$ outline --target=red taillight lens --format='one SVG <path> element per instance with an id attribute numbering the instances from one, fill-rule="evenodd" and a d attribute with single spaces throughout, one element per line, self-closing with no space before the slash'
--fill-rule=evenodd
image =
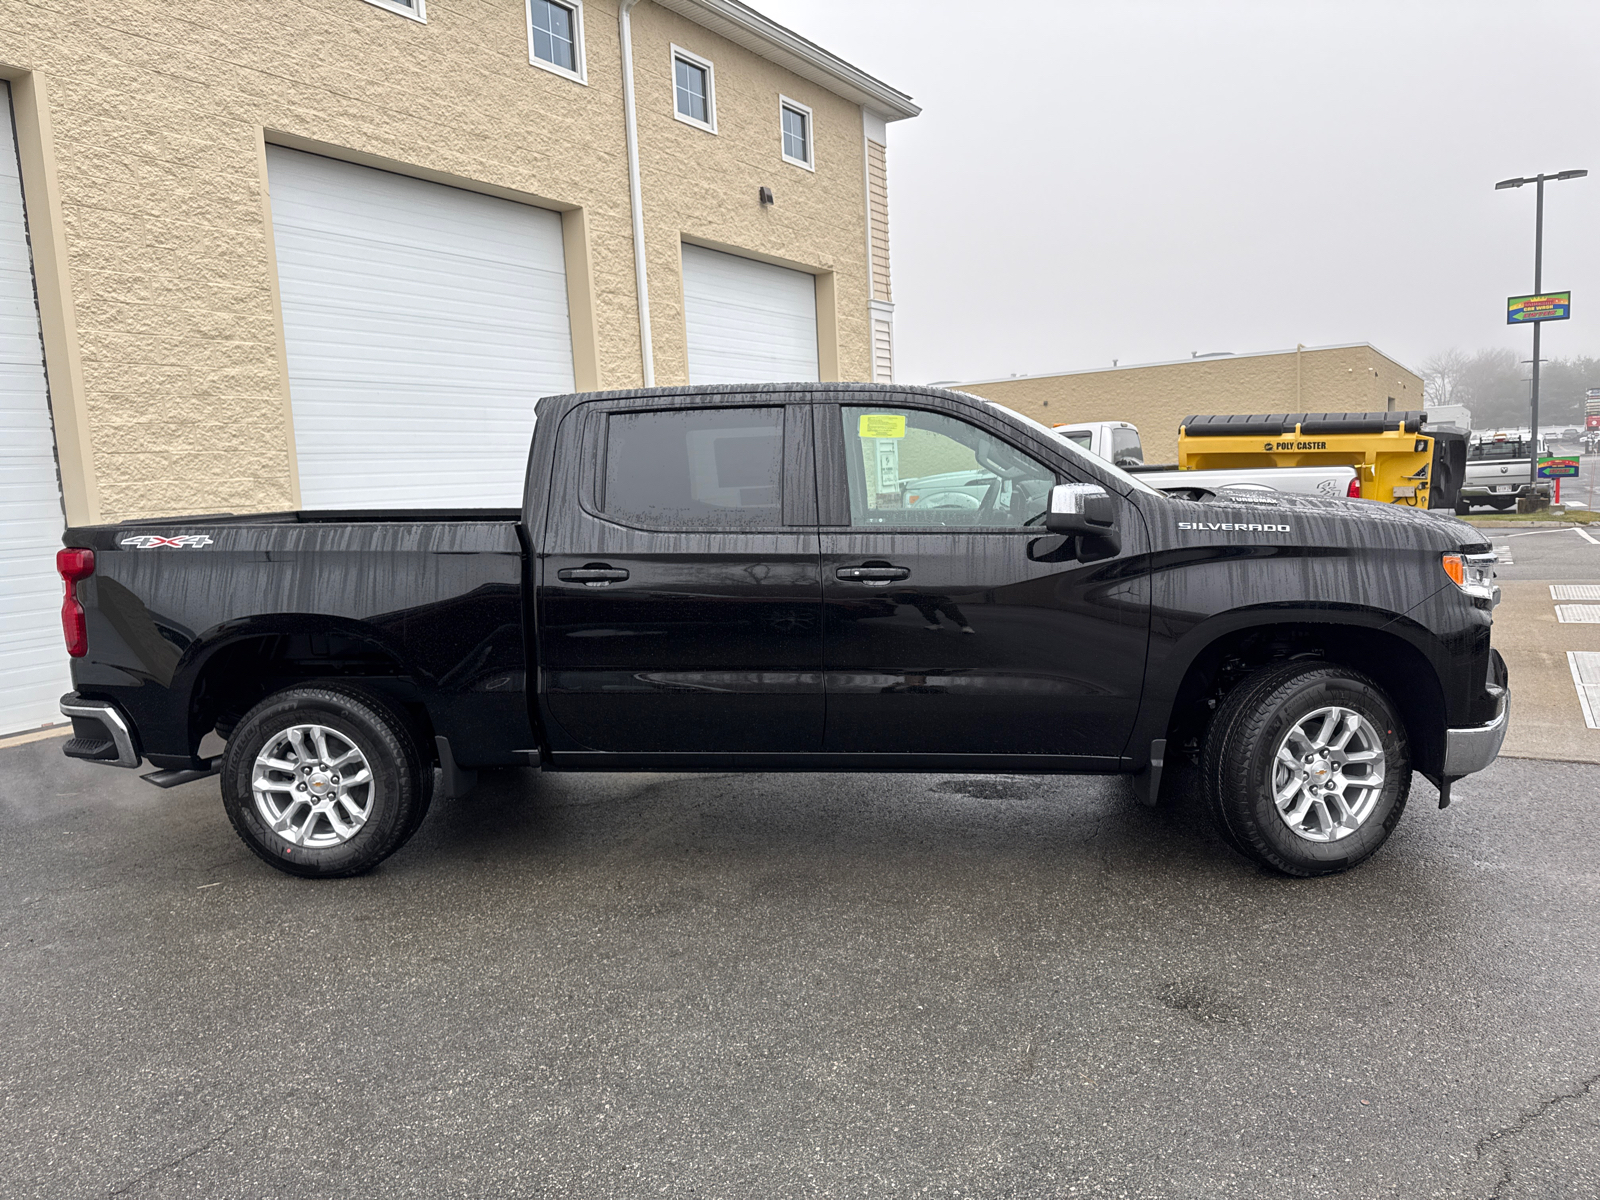
<path id="1" fill-rule="evenodd" d="M 94 551 L 86 549 L 69 549 L 59 550 L 56 557 L 58 572 L 66 583 L 74 583 L 93 574 L 95 562 Z"/>
<path id="2" fill-rule="evenodd" d="M 64 582 L 64 597 L 61 613 L 63 632 L 69 656 L 82 658 L 88 651 L 85 612 L 75 593 L 75 583 L 92 575 L 94 568 L 94 555 L 92 550 L 68 548 L 57 552 L 57 569 Z"/>
<path id="3" fill-rule="evenodd" d="M 1347 488 L 1347 498 L 1361 498 L 1361 488 L 1359 476 L 1352 478 Z"/>

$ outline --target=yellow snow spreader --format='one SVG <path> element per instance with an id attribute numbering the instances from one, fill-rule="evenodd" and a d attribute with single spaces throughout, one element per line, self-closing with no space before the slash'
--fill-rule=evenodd
<path id="1" fill-rule="evenodd" d="M 1455 508 L 1465 468 L 1465 433 L 1451 426 L 1423 433 L 1427 412 L 1415 410 L 1396 412 L 1306 413 L 1231 415 L 1191 415 L 1180 426 L 1178 460 L 1179 469 L 1212 469 L 1346 465 L 1356 468 L 1361 498 L 1424 508 Z"/>

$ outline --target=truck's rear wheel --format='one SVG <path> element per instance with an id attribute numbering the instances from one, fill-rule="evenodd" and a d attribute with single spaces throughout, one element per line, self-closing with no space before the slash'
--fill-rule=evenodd
<path id="1" fill-rule="evenodd" d="M 1224 700 L 1207 735 L 1204 751 L 1204 776 L 1209 808 L 1226 840 L 1247 855 L 1287 875 L 1309 877 L 1351 868 L 1378 850 L 1400 819 L 1409 793 L 1411 768 L 1405 731 L 1391 702 L 1371 679 L 1348 669 L 1312 662 L 1298 662 L 1267 669 L 1235 688 Z"/>
<path id="2" fill-rule="evenodd" d="M 258 856 L 287 873 L 310 877 L 345 877 L 369 870 L 400 847 L 421 823 L 432 795 L 432 765 L 423 760 L 403 720 L 375 697 L 341 685 L 291 688 L 268 697 L 242 717 L 229 740 L 220 778 L 225 809 L 239 836 Z"/>

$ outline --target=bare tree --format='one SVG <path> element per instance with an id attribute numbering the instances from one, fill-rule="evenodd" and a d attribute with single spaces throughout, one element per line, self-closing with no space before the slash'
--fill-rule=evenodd
<path id="1" fill-rule="evenodd" d="M 1430 406 L 1457 403 L 1454 397 L 1459 382 L 1473 356 L 1453 347 L 1434 355 L 1422 364 L 1421 372 L 1424 382 L 1424 404 Z"/>

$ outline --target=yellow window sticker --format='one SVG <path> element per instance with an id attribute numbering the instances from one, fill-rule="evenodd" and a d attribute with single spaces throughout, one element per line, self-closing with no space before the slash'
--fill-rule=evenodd
<path id="1" fill-rule="evenodd" d="M 864 439 L 901 438 L 906 437 L 906 416 L 899 414 L 865 414 L 859 418 L 859 436 Z"/>

